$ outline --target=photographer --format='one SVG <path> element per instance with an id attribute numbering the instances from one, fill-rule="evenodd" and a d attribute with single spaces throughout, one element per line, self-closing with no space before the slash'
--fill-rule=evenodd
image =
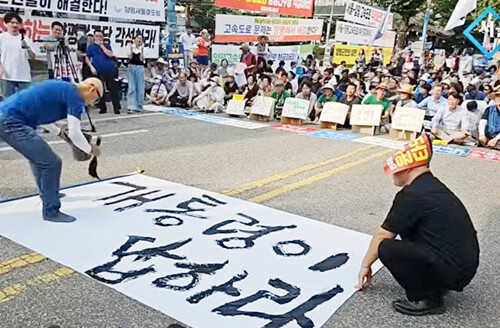
<path id="1" fill-rule="evenodd" d="M 64 47 L 64 28 L 62 24 L 58 21 L 54 21 L 51 25 L 51 35 L 44 37 L 43 40 L 45 42 L 43 46 L 47 54 L 47 66 L 49 79 L 54 79 L 54 53 L 62 41 Z"/>
<path id="2" fill-rule="evenodd" d="M 29 59 L 35 59 L 35 54 L 31 49 L 32 41 L 24 35 L 24 30 L 22 26 L 22 18 L 16 13 L 10 12 L 4 15 L 4 21 L 8 31 L 0 34 L 0 77 L 2 80 L 2 88 L 4 99 L 19 90 L 26 89 L 31 81 L 31 72 Z"/>

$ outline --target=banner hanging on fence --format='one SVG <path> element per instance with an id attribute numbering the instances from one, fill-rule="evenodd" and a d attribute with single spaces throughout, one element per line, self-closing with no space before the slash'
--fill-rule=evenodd
<path id="1" fill-rule="evenodd" d="M 319 19 L 308 19 L 280 18 L 252 16 L 228 15 L 216 14 L 215 42 L 253 42 L 258 41 L 259 36 L 264 35 L 268 36 L 271 42 L 295 42 L 320 41 L 322 36 L 323 20 Z"/>
<path id="2" fill-rule="evenodd" d="M 23 16 L 24 26 L 26 30 L 26 36 L 34 41 L 34 51 L 39 59 L 46 60 L 46 53 L 44 47 L 44 39 L 50 35 L 52 22 L 57 21 L 62 23 L 66 31 L 65 43 L 71 51 L 76 51 L 78 38 L 77 33 L 77 29 L 81 29 L 85 31 L 85 35 L 89 32 L 93 33 L 96 30 L 102 30 L 105 36 L 109 41 L 114 54 L 118 58 L 127 58 L 127 41 L 131 41 L 134 35 L 138 33 L 143 35 L 144 52 L 145 58 L 152 58 L 157 59 L 159 54 L 159 26 L 154 26 L 133 24 L 95 21 L 77 20 L 62 19 L 46 17 L 33 17 Z M 4 18 L 0 18 L 0 33 L 8 31 L 3 19 Z"/>
<path id="3" fill-rule="evenodd" d="M 366 26 L 345 22 L 337 21 L 336 27 L 335 40 L 338 42 L 347 42 L 351 44 L 370 45 L 374 39 L 377 29 Z M 380 47 L 388 47 L 393 48 L 395 41 L 396 33 L 392 31 L 386 31 L 381 38 L 378 39 L 373 42 L 373 46 Z"/>
<path id="4" fill-rule="evenodd" d="M 41 10 L 45 11 L 96 16 L 113 17 L 127 19 L 165 22 L 165 9 L 163 0 L 1 0 L 0 6 L 4 7 L 21 8 L 27 10 Z"/>
<path id="5" fill-rule="evenodd" d="M 375 27 L 379 27 L 383 19 L 386 12 L 385 10 L 375 8 L 352 0 L 348 0 L 346 4 L 346 8 L 344 18 L 346 20 L 368 26 Z M 394 15 L 390 13 L 388 20 L 386 28 L 392 31 L 393 25 L 393 19 Z"/>
<path id="6" fill-rule="evenodd" d="M 363 49 L 365 53 L 367 62 L 371 60 L 373 50 L 377 50 L 381 47 L 358 46 L 342 45 L 336 45 L 334 49 L 334 58 L 333 62 L 336 64 L 340 64 L 343 60 L 349 65 L 355 65 L 356 61 L 359 56 L 360 50 Z M 383 64 L 389 64 L 391 59 L 391 54 L 394 48 L 383 48 Z"/>
<path id="7" fill-rule="evenodd" d="M 238 9 L 249 11 L 259 12 L 267 14 L 274 14 L 296 16 L 311 17 L 313 13 L 314 0 L 295 0 L 291 1 L 269 0 L 215 0 L 215 6 L 220 7 Z"/>

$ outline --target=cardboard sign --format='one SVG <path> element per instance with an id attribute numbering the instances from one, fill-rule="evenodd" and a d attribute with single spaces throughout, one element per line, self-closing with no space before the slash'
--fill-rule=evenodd
<path id="1" fill-rule="evenodd" d="M 203 328 L 212 327 L 236 328 L 275 327 L 320 327 L 356 292 L 357 274 L 371 239 L 369 235 L 212 192 L 142 175 L 131 175 L 64 189 L 63 211 L 78 218 L 74 223 L 56 224 L 43 220 L 39 196 L 0 203 L 0 234 L 13 241 L 27 247 L 161 312 L 191 327 Z M 374 274 L 383 266 L 378 260 L 372 267 Z"/>
<path id="2" fill-rule="evenodd" d="M 253 103 L 251 110 L 251 114 L 259 115 L 264 116 L 270 116 L 273 110 L 275 102 L 275 98 L 260 96 L 258 96 L 254 98 Z"/>
<path id="3" fill-rule="evenodd" d="M 245 107 L 245 101 L 243 100 L 236 100 L 232 99 L 230 100 L 229 101 L 226 110 L 226 114 L 232 115 L 236 115 L 240 116 L 245 115 L 244 111 Z"/>
<path id="4" fill-rule="evenodd" d="M 309 100 L 293 98 L 286 98 L 281 117 L 293 118 L 305 120 L 308 114 L 310 104 Z"/>
<path id="5" fill-rule="evenodd" d="M 394 129 L 407 131 L 420 132 L 422 128 L 425 115 L 425 111 L 417 108 L 397 107 L 392 118 L 392 123 L 391 127 Z"/>
<path id="6" fill-rule="evenodd" d="M 344 125 L 346 119 L 349 108 L 348 105 L 336 102 L 329 102 L 325 103 L 321 113 L 320 120 L 322 122 L 330 122 Z"/>
<path id="7" fill-rule="evenodd" d="M 354 126 L 379 126 L 383 109 L 383 105 L 353 105 L 351 111 L 350 124 Z"/>

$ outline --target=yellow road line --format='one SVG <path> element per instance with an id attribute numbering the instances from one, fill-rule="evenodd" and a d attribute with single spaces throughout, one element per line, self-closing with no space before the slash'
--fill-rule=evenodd
<path id="1" fill-rule="evenodd" d="M 13 258 L 0 262 L 0 275 L 5 274 L 15 269 L 23 267 L 44 261 L 46 258 L 45 256 L 37 253 L 30 253 L 28 254 Z"/>
<path id="2" fill-rule="evenodd" d="M 269 184 L 283 180 L 296 175 L 322 167 L 326 166 L 335 162 L 343 160 L 365 151 L 376 148 L 378 146 L 370 145 L 368 146 L 362 147 L 350 152 L 319 162 L 310 164 L 280 173 L 252 182 L 245 184 L 233 189 L 223 191 L 220 193 L 229 196 L 234 196 L 251 190 L 256 189 Z"/>
<path id="3" fill-rule="evenodd" d="M 299 189 L 311 184 L 322 180 L 339 173 L 355 167 L 359 166 L 372 160 L 379 158 L 388 154 L 395 151 L 390 149 L 372 154 L 363 158 L 343 165 L 338 167 L 319 174 L 313 175 L 304 179 L 275 189 L 260 195 L 253 197 L 247 200 L 256 203 L 260 203 L 268 200 L 278 196 L 285 193 Z"/>
<path id="4" fill-rule="evenodd" d="M 57 269 L 57 270 L 39 275 L 31 278 L 23 282 L 17 283 L 4 288 L 0 290 L 0 303 L 8 302 L 14 297 L 18 296 L 26 290 L 31 286 L 43 285 L 44 284 L 46 285 L 59 280 L 65 277 L 73 275 L 75 272 L 71 269 L 65 267 L 61 267 Z"/>

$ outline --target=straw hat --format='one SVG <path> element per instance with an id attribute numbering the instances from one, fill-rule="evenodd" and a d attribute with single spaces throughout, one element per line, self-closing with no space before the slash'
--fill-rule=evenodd
<path id="1" fill-rule="evenodd" d="M 412 85 L 410 84 L 404 84 L 400 86 L 400 88 L 396 91 L 399 93 L 405 93 L 411 96 L 415 95 L 414 94 L 414 89 Z"/>
<path id="2" fill-rule="evenodd" d="M 168 65 L 168 61 L 167 63 L 161 56 L 156 62 L 157 63 L 165 65 Z"/>
<path id="3" fill-rule="evenodd" d="M 499 96 L 500 96 L 500 86 L 496 86 L 498 87 L 494 89 L 492 93 L 494 94 L 492 95 Z"/>
<path id="4" fill-rule="evenodd" d="M 383 89 L 387 91 L 389 90 L 389 89 L 388 85 L 384 82 L 380 83 L 375 89 Z"/>
<path id="5" fill-rule="evenodd" d="M 333 91 L 335 90 L 335 88 L 332 84 L 328 83 L 326 84 L 321 88 L 323 89 L 321 90 L 330 89 Z"/>

